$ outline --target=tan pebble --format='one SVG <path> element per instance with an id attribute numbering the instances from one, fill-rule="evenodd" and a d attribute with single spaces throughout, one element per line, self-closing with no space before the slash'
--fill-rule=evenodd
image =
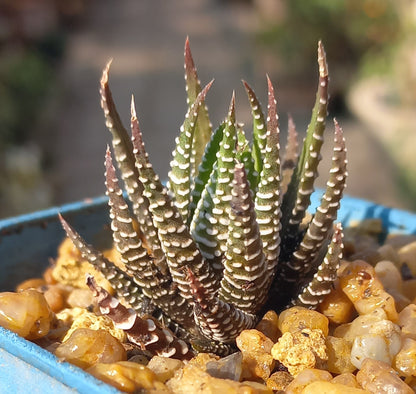
<path id="1" fill-rule="evenodd" d="M 368 298 L 364 298 L 354 303 L 355 308 L 359 314 L 368 314 L 373 310 L 380 307 L 386 311 L 388 319 L 394 322 L 397 322 L 398 314 L 394 297 L 386 291 L 382 290 L 381 291 L 371 292 Z"/>
<path id="2" fill-rule="evenodd" d="M 243 365 L 242 376 L 243 379 L 254 379 L 259 378 L 265 380 L 269 377 L 275 365 L 275 361 L 270 353 L 273 346 L 272 340 L 256 329 L 242 331 L 236 339 L 237 346 L 241 351 L 243 356 L 242 367 Z"/>
<path id="3" fill-rule="evenodd" d="M 99 362 L 107 363 L 111 363 L 119 361 L 125 361 L 127 357 L 126 352 L 122 344 L 108 332 L 104 330 L 93 330 L 85 328 L 81 328 L 74 331 L 69 338 L 58 347 L 55 352 L 56 356 L 82 368 L 88 368 Z"/>
<path id="4" fill-rule="evenodd" d="M 416 279 L 411 279 L 403 281 L 402 286 L 402 294 L 410 300 L 414 300 L 416 297 Z"/>
<path id="5" fill-rule="evenodd" d="M 206 366 L 208 362 L 220 360 L 219 359 L 220 357 L 216 355 L 208 353 L 198 353 L 195 357 L 190 360 L 188 364 L 192 365 L 204 371 L 206 370 Z"/>
<path id="6" fill-rule="evenodd" d="M 360 388 L 353 387 L 337 383 L 325 381 L 317 381 L 310 384 L 303 389 L 302 394 L 365 394 L 369 392 Z"/>
<path id="7" fill-rule="evenodd" d="M 75 288 L 69 295 L 67 299 L 67 302 L 69 306 L 73 308 L 76 307 L 82 308 L 86 308 L 93 304 L 93 296 L 92 292 L 88 289 L 81 289 Z"/>
<path id="8" fill-rule="evenodd" d="M 42 294 L 45 296 L 46 300 L 48 303 L 53 312 L 57 313 L 66 307 L 66 295 L 62 290 L 59 285 L 53 285 L 48 287 L 48 289 Z"/>
<path id="9" fill-rule="evenodd" d="M 110 334 L 121 342 L 126 342 L 126 335 L 124 331 L 120 329 L 115 327 L 113 322 L 108 316 L 102 315 L 97 315 L 82 308 L 72 308 L 69 313 L 67 309 L 57 314 L 58 319 L 62 318 L 67 319 L 67 324 L 71 324 L 65 336 L 62 340 L 65 341 L 71 336 L 74 331 L 80 328 L 88 328 L 94 330 L 104 330 L 109 332 Z"/>
<path id="10" fill-rule="evenodd" d="M 406 307 L 399 313 L 398 324 L 400 326 L 402 335 L 405 338 L 410 338 L 416 340 L 416 304 L 410 304 Z"/>
<path id="11" fill-rule="evenodd" d="M 131 393 L 143 390 L 154 390 L 161 393 L 164 392 L 169 392 L 165 385 L 157 380 L 155 374 L 148 368 L 142 365 L 127 361 L 121 361 L 116 363 L 99 363 L 87 369 L 88 372 L 97 378 L 111 385 L 121 391 Z"/>
<path id="12" fill-rule="evenodd" d="M 105 278 L 103 274 L 95 269 L 89 262 L 83 259 L 79 251 L 75 248 L 70 239 L 66 238 L 61 244 L 58 249 L 58 257 L 56 260 L 52 273 L 53 277 L 57 282 L 75 287 L 88 289 L 85 278 L 87 274 L 94 276 L 95 279 L 98 285 L 106 289 L 111 294 L 115 293 L 110 284 Z"/>
<path id="13" fill-rule="evenodd" d="M 166 385 L 173 393 L 180 394 L 199 393 L 204 394 L 235 393 L 254 394 L 271 394 L 274 392 L 265 385 L 254 382 L 239 382 L 227 379 L 223 379 L 215 378 L 211 376 L 201 368 L 201 360 L 195 362 L 191 361 L 175 373 L 174 377 L 166 382 Z M 204 357 L 205 361 L 208 358 Z"/>
<path id="14" fill-rule="evenodd" d="M 390 233 L 392 234 L 388 234 L 384 243 L 386 245 L 391 245 L 396 251 L 402 247 L 406 245 L 416 241 L 416 236 L 414 235 L 408 234 Z"/>
<path id="15" fill-rule="evenodd" d="M 238 393 L 251 394 L 272 394 L 273 392 L 270 388 L 265 385 L 265 384 L 252 381 L 245 381 L 241 382 L 240 386 L 237 391 Z M 217 393 L 216 389 L 212 390 L 212 394 L 216 394 Z"/>
<path id="16" fill-rule="evenodd" d="M 378 394 L 388 394 L 393 393 L 408 394 L 412 394 L 413 390 L 405 383 L 400 378 L 396 371 L 387 364 L 377 360 L 369 359 L 365 359 L 362 364 L 360 371 L 357 374 L 357 381 L 363 388 L 371 393 Z"/>
<path id="17" fill-rule="evenodd" d="M 352 373 L 347 372 L 338 375 L 334 377 L 331 381 L 333 383 L 338 383 L 347 386 L 351 387 L 360 388 L 360 387 L 356 379 L 356 376 Z"/>
<path id="18" fill-rule="evenodd" d="M 328 358 L 327 364 L 327 368 L 329 372 L 339 374 L 355 372 L 356 368 L 351 362 L 350 358 L 351 356 L 351 344 L 343 338 L 339 338 L 331 336 L 326 337 L 327 354 Z"/>
<path id="19" fill-rule="evenodd" d="M 354 339 L 351 350 L 351 361 L 357 368 L 361 368 L 362 362 L 367 358 L 379 360 L 391 365 L 395 355 L 399 352 L 402 343 L 400 330 L 399 326 L 388 320 L 382 320 L 368 325 L 368 331 L 364 334 L 356 336 Z"/>
<path id="20" fill-rule="evenodd" d="M 405 383 L 416 393 L 416 377 L 410 377 L 405 379 Z"/>
<path id="21" fill-rule="evenodd" d="M 271 310 L 264 315 L 258 324 L 257 323 L 256 329 L 260 331 L 274 342 L 276 342 L 280 335 L 281 335 L 280 331 L 278 327 L 278 316 L 276 312 Z"/>
<path id="22" fill-rule="evenodd" d="M 52 285 L 58 283 L 53 276 L 53 266 L 49 266 L 44 272 L 43 275 L 43 279 L 45 280 L 47 284 Z"/>
<path id="23" fill-rule="evenodd" d="M 277 371 L 279 372 L 274 372 L 266 381 L 266 386 L 275 391 L 279 391 L 280 390 L 282 391 L 286 389 L 286 388 L 293 380 L 294 379 L 292 375 L 285 371 Z"/>
<path id="24" fill-rule="evenodd" d="M 358 260 L 362 260 L 367 262 L 373 266 L 377 264 L 382 258 L 378 251 L 378 245 L 372 245 L 369 247 L 364 249 L 360 249 L 350 256 L 349 257 L 350 261 Z"/>
<path id="25" fill-rule="evenodd" d="M 393 245 L 389 244 L 383 244 L 378 248 L 378 252 L 382 260 L 385 260 L 390 261 L 396 265 L 398 265 L 399 261 L 399 256 Z"/>
<path id="26" fill-rule="evenodd" d="M 380 280 L 386 292 L 393 296 L 397 310 L 400 311 L 410 303 L 410 299 L 403 294 L 403 283 L 402 276 L 399 270 L 395 264 L 390 261 L 384 260 L 379 262 L 378 262 L 374 268 L 378 279 Z"/>
<path id="27" fill-rule="evenodd" d="M 45 336 L 49 332 L 54 315 L 49 306 L 43 294 L 33 289 L 27 289 L 18 293 L 8 292 L 0 293 L 0 326 L 10 330 L 16 333 L 22 337 L 31 340 L 37 339 Z"/>
<path id="28" fill-rule="evenodd" d="M 278 323 L 280 331 L 283 333 L 289 332 L 294 333 L 298 331 L 302 330 L 306 328 L 312 330 L 316 329 L 321 330 L 324 335 L 328 335 L 329 328 L 329 323 L 328 318 L 319 312 L 302 307 L 296 306 L 291 308 L 287 309 L 280 314 Z"/>
<path id="29" fill-rule="evenodd" d="M 377 277 L 381 282 L 385 290 L 388 292 L 392 289 L 396 290 L 400 292 L 402 289 L 402 277 L 400 272 L 396 265 L 390 261 L 384 260 L 377 263 L 374 268 Z"/>
<path id="30" fill-rule="evenodd" d="M 359 316 L 352 321 L 351 323 L 343 324 L 335 328 L 333 335 L 340 338 L 344 338 L 346 340 L 351 343 L 354 341 L 355 337 L 368 333 L 370 326 L 376 322 L 379 322 L 387 319 L 387 313 L 381 308 L 373 310 L 370 314 Z"/>
<path id="31" fill-rule="evenodd" d="M 339 279 L 340 285 L 343 291 L 353 303 L 363 298 L 371 285 L 375 291 L 375 284 L 379 289 L 383 289 L 380 281 L 374 283 L 375 279 L 375 272 L 373 266 L 362 260 L 357 260 L 352 262 L 348 265 L 343 267 L 343 270 L 339 274 Z"/>
<path id="32" fill-rule="evenodd" d="M 302 393 L 303 389 L 311 383 L 315 381 L 329 381 L 332 379 L 332 375 L 327 371 L 319 369 L 305 369 L 295 377 L 293 381 L 287 386 L 285 390 L 285 394 L 298 394 Z"/>
<path id="33" fill-rule="evenodd" d="M 393 289 L 388 292 L 388 294 L 389 294 L 393 297 L 395 304 L 396 309 L 398 313 L 402 311 L 405 307 L 412 303 L 410 299 L 404 295 L 402 291 L 398 291 L 394 289 Z"/>
<path id="34" fill-rule="evenodd" d="M 261 332 L 255 329 L 249 330 L 243 330 L 240 334 L 236 339 L 236 343 L 238 348 L 243 352 L 251 352 L 258 351 L 268 353 L 270 353 L 272 346 L 273 348 L 273 343 L 271 339 Z"/>
<path id="35" fill-rule="evenodd" d="M 45 280 L 41 278 L 31 278 L 33 279 L 29 279 L 22 282 L 18 285 L 16 287 L 16 292 L 18 292 L 29 289 L 37 289 L 47 284 Z"/>
<path id="36" fill-rule="evenodd" d="M 168 380 L 173 377 L 176 371 L 184 366 L 183 362 L 179 360 L 165 357 L 155 356 L 154 355 L 147 365 L 148 368 L 154 372 L 158 380 L 164 383 Z"/>
<path id="37" fill-rule="evenodd" d="M 324 299 L 318 308 L 319 312 L 320 312 L 328 318 L 330 322 L 337 324 L 345 323 L 351 321 L 355 311 L 353 304 L 345 294 L 342 290 L 340 286 L 338 281 L 337 281 L 334 288 Z"/>
<path id="38" fill-rule="evenodd" d="M 371 313 L 374 309 L 383 308 L 386 312 L 389 319 L 393 321 L 397 321 L 398 316 L 395 304 L 394 298 L 384 290 L 382 283 L 377 279 L 374 268 L 364 261 L 358 260 L 353 262 L 340 273 L 340 284 L 343 291 L 353 303 L 358 313 L 363 315 Z"/>
<path id="39" fill-rule="evenodd" d="M 312 368 L 319 368 L 323 366 L 328 357 L 326 351 L 325 336 L 321 330 L 316 330 L 304 329 L 293 334 L 289 332 L 284 333 L 278 341 L 273 347 L 271 351 L 272 356 L 286 367 L 291 375 L 295 376 L 305 369 Z"/>
<path id="40" fill-rule="evenodd" d="M 405 338 L 403 342 L 402 346 L 399 352 L 396 356 L 394 362 L 394 368 L 398 371 L 401 376 L 416 376 L 416 340 L 409 338 Z"/>
<path id="41" fill-rule="evenodd" d="M 399 258 L 401 264 L 406 263 L 410 270 L 413 276 L 416 277 L 416 241 L 413 242 L 408 244 L 401 247 L 398 251 Z"/>

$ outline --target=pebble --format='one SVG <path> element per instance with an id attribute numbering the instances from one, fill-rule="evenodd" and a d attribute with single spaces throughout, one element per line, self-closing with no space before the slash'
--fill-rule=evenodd
<path id="1" fill-rule="evenodd" d="M 57 313 L 62 310 L 68 306 L 67 301 L 68 296 L 73 289 L 72 287 L 63 285 L 58 283 L 53 285 L 48 285 L 44 293 L 45 298 L 53 312 Z"/>
<path id="2" fill-rule="evenodd" d="M 416 304 L 411 304 L 406 307 L 399 313 L 398 324 L 401 329 L 401 333 L 404 338 L 410 338 L 416 340 Z"/>
<path id="3" fill-rule="evenodd" d="M 278 326 L 279 317 L 275 311 L 270 310 L 265 314 L 257 325 L 256 329 L 261 332 L 269 338 L 274 342 L 280 337 L 281 333 Z"/>
<path id="4" fill-rule="evenodd" d="M 154 356 L 149 362 L 146 366 L 152 371 L 153 371 L 158 380 L 164 383 L 168 380 L 172 378 L 177 370 L 181 369 L 185 364 L 181 361 L 176 359 L 165 357 L 158 356 Z"/>
<path id="5" fill-rule="evenodd" d="M 403 280 L 400 272 L 396 265 L 392 262 L 387 260 L 382 260 L 375 265 L 374 270 L 377 277 L 381 282 L 385 290 L 388 292 L 392 289 L 401 292 L 402 290 L 402 284 Z"/>
<path id="6" fill-rule="evenodd" d="M 20 283 L 16 288 L 16 292 L 18 292 L 29 289 L 38 289 L 39 287 L 46 286 L 47 282 L 42 278 L 31 278 L 33 279 L 28 279 Z"/>
<path id="7" fill-rule="evenodd" d="M 400 350 L 402 341 L 400 327 L 389 320 L 385 319 L 381 319 L 382 311 L 380 315 L 374 314 L 361 316 L 357 318 L 352 322 L 343 336 L 344 339 L 352 344 L 351 351 L 351 362 L 355 367 L 360 368 L 365 358 L 370 358 L 383 361 L 391 365 L 394 357 Z M 335 331 L 334 334 L 339 334 L 340 332 Z"/>
<path id="8" fill-rule="evenodd" d="M 210 361 L 216 360 L 216 358 L 205 354 L 199 354 L 181 369 L 176 372 L 174 377 L 166 382 L 166 386 L 172 391 L 178 394 L 200 393 L 203 394 L 217 394 L 221 393 L 228 394 L 242 393 L 247 394 L 272 394 L 273 392 L 270 388 L 263 384 L 248 381 L 238 382 L 228 379 L 223 379 L 212 377 L 206 370 L 206 363 Z"/>
<path id="9" fill-rule="evenodd" d="M 120 361 L 124 361 L 127 359 L 126 352 L 122 344 L 108 332 L 104 330 L 94 330 L 86 328 L 79 328 L 73 332 L 69 338 L 56 348 L 55 355 L 61 359 L 69 362 L 81 368 L 85 369 L 91 367 L 95 364 L 100 363 L 112 363 Z"/>
<path id="10" fill-rule="evenodd" d="M 329 322 L 328 318 L 319 312 L 302 307 L 296 306 L 285 310 L 280 314 L 278 322 L 278 326 L 280 330 L 283 334 L 288 332 L 295 333 L 302 330 L 306 328 L 313 330 L 316 329 L 321 330 L 324 336 L 328 335 L 329 329 Z"/>
<path id="11" fill-rule="evenodd" d="M 318 309 L 322 314 L 326 316 L 331 323 L 340 324 L 350 322 L 355 312 L 354 305 L 347 296 L 342 290 L 339 284 L 339 280 L 334 284 L 334 289 L 327 295 L 319 306 Z"/>
<path id="12" fill-rule="evenodd" d="M 272 374 L 266 381 L 266 383 L 267 387 L 268 387 L 274 391 L 282 391 L 286 390 L 287 387 L 293 380 L 294 379 L 292 375 L 285 371 L 277 371 Z"/>
<path id="13" fill-rule="evenodd" d="M 400 350 L 397 354 L 394 361 L 394 366 L 401 376 L 405 376 L 407 377 L 412 376 L 416 376 L 416 340 L 409 338 L 404 338 L 402 346 Z"/>
<path id="14" fill-rule="evenodd" d="M 340 284 L 343 291 L 353 303 L 355 308 L 359 314 L 363 315 L 367 314 L 380 307 L 385 310 L 389 320 L 396 322 L 398 318 L 398 314 L 395 305 L 395 301 L 393 297 L 385 291 L 381 282 L 377 277 L 374 268 L 366 262 L 361 260 L 357 260 L 342 268 L 344 269 L 339 273 Z"/>
<path id="15" fill-rule="evenodd" d="M 343 385 L 358 388 L 360 388 L 355 375 L 352 373 L 345 372 L 347 373 L 342 373 L 334 377 L 331 381 L 333 383 L 339 383 Z"/>
<path id="16" fill-rule="evenodd" d="M 332 375 L 327 371 L 319 369 L 308 368 L 299 373 L 293 380 L 285 389 L 285 394 L 299 394 L 303 392 L 304 388 L 313 382 L 318 381 L 329 381 L 332 379 Z"/>
<path id="17" fill-rule="evenodd" d="M 75 288 L 69 295 L 67 299 L 67 303 L 69 307 L 74 308 L 87 308 L 93 304 L 93 295 L 90 289 L 83 289 Z"/>
<path id="18" fill-rule="evenodd" d="M 65 341 L 70 337 L 75 330 L 82 328 L 86 328 L 94 330 L 104 330 L 109 332 L 110 334 L 121 342 L 126 342 L 126 333 L 121 329 L 115 327 L 113 321 L 109 317 L 102 315 L 97 315 L 82 308 L 73 308 L 71 309 L 67 309 L 57 314 L 57 318 L 59 319 L 68 326 L 68 330 L 62 340 Z"/>
<path id="19" fill-rule="evenodd" d="M 403 281 L 402 286 L 402 292 L 405 297 L 412 301 L 413 304 L 416 303 L 416 279 L 411 279 Z"/>
<path id="20" fill-rule="evenodd" d="M 377 249 L 380 256 L 382 260 L 386 260 L 391 262 L 395 264 L 396 266 L 399 265 L 399 260 L 400 262 L 399 256 L 395 248 L 390 244 L 385 244 L 383 245 L 382 245 Z"/>
<path id="21" fill-rule="evenodd" d="M 243 362 L 243 354 L 240 352 L 236 352 L 228 356 L 221 358 L 218 360 L 213 361 L 209 361 L 206 365 L 206 371 L 213 377 L 238 381 L 242 380 Z"/>
<path id="22" fill-rule="evenodd" d="M 296 376 L 305 369 L 316 368 L 323 368 L 328 357 L 326 351 L 325 334 L 319 329 L 306 329 L 308 328 L 292 333 L 286 331 L 273 347 L 271 351 L 272 356 L 286 367 L 291 375 Z"/>
<path id="23" fill-rule="evenodd" d="M 406 263 L 411 272 L 414 278 L 415 276 L 416 278 L 416 241 L 415 241 L 402 246 L 399 250 L 398 248 L 398 252 L 400 263 L 401 264 L 402 264 Z"/>
<path id="24" fill-rule="evenodd" d="M 301 393 L 304 394 L 324 394 L 322 393 L 329 394 L 367 394 L 369 393 L 365 390 L 337 383 L 325 381 L 315 381 L 304 388 Z"/>
<path id="25" fill-rule="evenodd" d="M 8 292 L 0 293 L 0 326 L 10 330 L 22 337 L 30 340 L 34 340 L 46 336 L 50 330 L 54 315 L 49 306 L 43 294 L 33 289 L 27 289 L 18 293 Z"/>
<path id="26" fill-rule="evenodd" d="M 121 391 L 131 393 L 143 392 L 142 390 L 158 392 L 159 393 L 169 393 L 169 391 L 163 383 L 157 379 L 157 375 L 147 367 L 133 362 L 125 361 L 121 361 L 114 363 L 97 363 L 86 370 L 88 372 L 97 378 L 111 385 Z"/>
<path id="27" fill-rule="evenodd" d="M 244 379 L 255 380 L 258 378 L 265 380 L 269 377 L 275 365 L 275 360 L 271 354 L 271 350 L 274 344 L 271 339 L 267 337 L 261 332 L 255 329 L 241 331 L 243 332 L 236 338 L 237 347 L 241 350 L 243 356 L 242 359 L 242 370 L 243 368 L 242 377 Z"/>
<path id="28" fill-rule="evenodd" d="M 86 283 L 86 275 L 93 275 L 98 285 L 106 289 L 111 294 L 115 293 L 110 284 L 99 271 L 98 271 L 87 261 L 83 259 L 79 251 L 75 247 L 70 239 L 66 238 L 61 244 L 58 250 L 58 255 L 52 273 L 53 277 L 57 282 L 79 288 L 88 289 Z"/>
<path id="29" fill-rule="evenodd" d="M 351 349 L 352 345 L 348 341 L 343 338 L 338 338 L 333 336 L 329 336 L 326 338 L 327 354 L 328 358 L 327 363 L 327 368 L 329 372 L 339 374 L 349 373 L 353 372 L 357 369 L 351 362 Z"/>
<path id="30" fill-rule="evenodd" d="M 393 393 L 408 394 L 414 394 L 414 391 L 404 382 L 400 378 L 396 371 L 387 364 L 382 362 L 382 361 L 370 359 L 365 359 L 362 363 L 361 369 L 357 374 L 357 381 L 361 386 L 364 389 L 371 393 L 378 394 L 389 394 Z"/>

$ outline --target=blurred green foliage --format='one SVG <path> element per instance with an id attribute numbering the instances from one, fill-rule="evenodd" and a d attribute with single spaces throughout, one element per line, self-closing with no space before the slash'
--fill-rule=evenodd
<path id="1" fill-rule="evenodd" d="M 315 62 L 316 44 L 319 39 L 323 40 L 328 56 L 330 64 L 334 66 L 331 71 L 339 69 L 344 76 L 347 68 L 355 68 L 365 63 L 366 73 L 373 68 L 378 71 L 388 68 L 385 51 L 390 51 L 400 37 L 401 31 L 399 14 L 396 0 L 338 0 L 334 1 L 320 0 L 309 1 L 299 0 L 287 0 L 282 2 L 286 14 L 274 23 L 264 24 L 264 28 L 259 34 L 259 40 L 269 48 L 274 47 L 276 52 L 284 55 L 283 67 L 288 74 L 299 75 L 310 68 Z"/>
<path id="2" fill-rule="evenodd" d="M 37 42 L 22 46 L 7 48 L 0 53 L 0 147 L 23 143 L 27 136 L 49 91 L 53 85 L 54 77 L 54 66 L 63 53 L 64 39 L 60 34 L 52 33 Z"/>

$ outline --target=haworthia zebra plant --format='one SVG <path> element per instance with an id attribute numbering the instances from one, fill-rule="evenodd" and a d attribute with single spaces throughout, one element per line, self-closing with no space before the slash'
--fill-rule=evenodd
<path id="1" fill-rule="evenodd" d="M 334 225 L 346 179 L 346 151 L 342 130 L 336 121 L 332 165 L 327 186 L 320 205 L 309 221 L 305 219 L 317 172 L 327 115 L 328 95 L 328 72 L 323 45 L 318 45 L 319 80 L 316 101 L 300 154 L 293 120 L 289 119 L 287 146 L 280 161 L 279 127 L 274 88 L 268 77 L 268 105 L 265 115 L 252 88 L 244 81 L 253 116 L 253 141 L 251 145 L 236 119 L 234 94 L 224 123 L 213 131 L 204 102 L 212 83 L 201 89 L 187 39 L 185 46 L 185 75 L 188 100 L 188 110 L 178 136 L 166 188 L 154 171 L 145 150 L 133 100 L 131 107 L 131 137 L 124 127 L 116 110 L 108 83 L 109 63 L 104 70 L 101 82 L 101 98 L 107 126 L 112 134 L 113 149 L 133 212 L 123 198 L 109 148 L 106 155 L 106 183 L 114 243 L 121 256 L 122 268 L 107 260 L 90 246 L 61 218 L 65 230 L 86 259 L 103 272 L 112 284 L 121 303 L 111 297 L 90 278 L 87 283 L 95 293 L 102 312 L 112 317 L 116 324 L 125 329 L 131 341 L 152 352 L 180 358 L 187 358 L 194 353 L 186 344 L 193 344 L 193 349 L 224 354 L 232 351 L 235 339 L 242 330 L 254 327 L 264 312 L 269 308 L 279 310 L 292 303 L 314 309 L 330 290 L 342 254 L 342 228 Z"/>

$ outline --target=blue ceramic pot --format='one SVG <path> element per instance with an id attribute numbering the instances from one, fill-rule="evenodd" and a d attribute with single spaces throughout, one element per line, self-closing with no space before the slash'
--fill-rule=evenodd
<path id="1" fill-rule="evenodd" d="M 32 277 L 40 277 L 49 263 L 49 259 L 55 257 L 58 246 L 65 236 L 57 217 L 58 211 L 84 236 L 87 241 L 97 246 L 110 242 L 108 223 L 107 197 L 100 197 L 95 199 L 87 200 L 0 221 L 0 291 L 12 291 L 19 282 Z M 0 393 L 18 393 L 27 392 L 44 394 L 49 393 L 118 393 L 117 390 L 97 380 L 80 369 L 65 362 L 59 362 L 55 356 L 34 344 L 19 337 L 15 334 L 0 327 Z M 368 218 L 380 218 L 387 232 L 416 234 L 416 215 L 410 213 L 381 206 L 364 200 L 344 196 L 337 219 L 347 226 L 351 220 L 362 220 Z M 322 194 L 321 190 L 312 196 L 311 209 L 317 208 Z"/>

